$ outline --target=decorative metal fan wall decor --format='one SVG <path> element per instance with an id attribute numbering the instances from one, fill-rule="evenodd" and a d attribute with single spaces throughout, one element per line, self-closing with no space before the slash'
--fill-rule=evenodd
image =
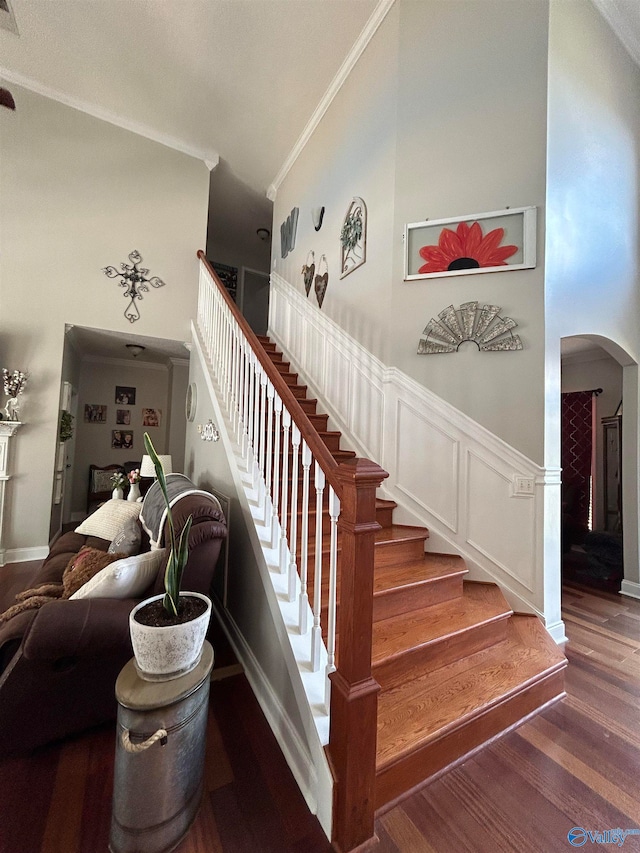
<path id="1" fill-rule="evenodd" d="M 439 319 L 432 318 L 425 328 L 419 342 L 417 354 L 433 354 L 455 352 L 464 341 L 474 341 L 480 351 L 516 351 L 524 349 L 520 337 L 511 331 L 518 326 L 513 319 L 499 317 L 501 308 L 493 305 L 481 305 L 476 301 L 461 304 L 457 309 L 450 305 L 438 314 Z"/>

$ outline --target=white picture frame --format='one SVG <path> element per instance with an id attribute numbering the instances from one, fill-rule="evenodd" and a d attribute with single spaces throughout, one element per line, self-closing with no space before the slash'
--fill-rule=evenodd
<path id="1" fill-rule="evenodd" d="M 404 281 L 493 272 L 500 272 L 536 268 L 536 247 L 537 207 L 530 206 L 410 223 L 404 226 Z M 481 230 L 481 241 L 485 243 L 483 258 L 455 257 L 459 241 L 462 240 L 463 250 L 470 231 L 476 224 Z M 486 242 L 486 238 L 499 228 L 505 233 L 494 247 L 495 240 Z M 442 269 L 443 264 L 450 258 L 452 266 Z M 506 249 L 516 249 L 505 258 Z M 477 230 L 474 230 L 474 244 L 477 245 Z M 427 248 L 434 251 L 424 253 Z M 449 234 L 442 237 L 446 230 Z"/>

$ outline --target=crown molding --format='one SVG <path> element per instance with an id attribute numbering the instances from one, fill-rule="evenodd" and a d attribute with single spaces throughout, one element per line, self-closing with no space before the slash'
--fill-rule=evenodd
<path id="1" fill-rule="evenodd" d="M 61 91 L 21 74 L 0 66 L 0 77 L 9 83 L 13 83 L 42 96 L 51 99 L 140 136 L 161 144 L 171 149 L 203 161 L 210 171 L 218 165 L 219 155 L 217 151 L 195 147 L 188 144 L 184 141 L 158 131 L 146 125 L 123 117 L 104 109 L 97 105 L 73 97 Z"/>
<path id="2" fill-rule="evenodd" d="M 267 196 L 271 201 L 275 201 L 278 190 L 284 179 L 298 158 L 334 99 L 350 74 L 359 59 L 394 4 L 396 0 L 379 0 L 377 6 L 351 49 L 346 57 L 281 168 L 267 190 Z"/>
<path id="3" fill-rule="evenodd" d="M 189 367 L 190 363 L 190 358 L 184 358 L 170 357 L 169 361 L 173 366 L 184 367 Z"/>

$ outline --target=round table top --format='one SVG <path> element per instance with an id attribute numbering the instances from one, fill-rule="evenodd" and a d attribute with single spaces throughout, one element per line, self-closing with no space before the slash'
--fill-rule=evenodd
<path id="1" fill-rule="evenodd" d="M 120 705 L 133 710 L 146 710 L 162 707 L 173 704 L 182 700 L 197 689 L 209 675 L 213 666 L 214 658 L 213 649 L 209 642 L 205 640 L 200 660 L 193 670 L 179 677 L 165 681 L 146 681 L 138 675 L 133 657 L 123 668 L 117 679 L 115 688 L 116 698 Z"/>

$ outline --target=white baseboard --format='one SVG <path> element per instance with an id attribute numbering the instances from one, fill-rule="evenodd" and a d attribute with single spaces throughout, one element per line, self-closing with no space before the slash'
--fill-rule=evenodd
<path id="1" fill-rule="evenodd" d="M 311 812 L 317 815 L 326 834 L 330 837 L 331 826 L 324 826 L 323 815 L 328 811 L 317 802 L 318 783 L 317 772 L 310 754 L 292 722 L 271 686 L 258 660 L 242 634 L 239 627 L 228 610 L 221 608 L 215 600 L 213 608 L 223 627 L 236 656 L 243 666 L 245 674 L 265 716 Z"/>
<path id="2" fill-rule="evenodd" d="M 563 621 L 561 621 L 549 626 L 545 626 L 548 632 L 554 641 L 558 644 L 562 644 L 568 641 L 568 639 L 565 633 L 565 626 Z"/>
<path id="3" fill-rule="evenodd" d="M 632 581 L 627 580 L 623 580 L 621 585 L 620 594 L 638 599 L 640 599 L 640 584 Z"/>
<path id="4" fill-rule="evenodd" d="M 4 565 L 8 563 L 15 563 L 39 560 L 46 558 L 49 552 L 48 545 L 26 548 L 6 549 L 3 554 L 2 561 L 0 561 L 0 565 Z"/>

